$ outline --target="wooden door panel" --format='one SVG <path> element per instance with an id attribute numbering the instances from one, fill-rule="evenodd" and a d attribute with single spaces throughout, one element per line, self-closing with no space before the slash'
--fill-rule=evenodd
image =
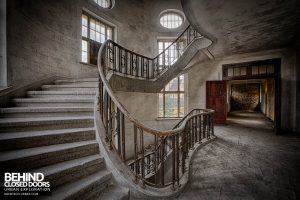
<path id="1" fill-rule="evenodd" d="M 225 124 L 226 122 L 227 114 L 227 110 L 226 91 L 227 93 L 226 86 L 226 81 L 207 81 L 206 84 L 206 108 L 215 110 L 214 119 L 215 123 L 218 124 Z"/>

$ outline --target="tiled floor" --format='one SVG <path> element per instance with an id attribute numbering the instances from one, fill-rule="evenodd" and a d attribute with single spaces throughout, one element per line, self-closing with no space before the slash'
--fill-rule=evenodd
<path id="1" fill-rule="evenodd" d="M 272 123 L 260 113 L 242 112 L 237 112 L 228 117 L 228 126 L 216 126 L 215 131 L 218 139 L 199 150 L 195 155 L 192 165 L 189 183 L 182 193 L 177 199 L 183 200 L 222 199 L 226 199 L 230 200 L 235 199 L 300 199 L 300 138 L 295 136 L 290 135 L 278 136 L 272 130 Z"/>

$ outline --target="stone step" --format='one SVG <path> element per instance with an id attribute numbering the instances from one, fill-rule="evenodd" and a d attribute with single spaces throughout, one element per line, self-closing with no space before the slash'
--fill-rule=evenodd
<path id="1" fill-rule="evenodd" d="M 95 98 L 96 94 L 96 91 L 28 91 L 27 94 L 28 97 L 33 98 L 69 98 L 69 97 L 74 98 Z"/>
<path id="2" fill-rule="evenodd" d="M 16 98 L 18 99 L 13 99 L 12 102 L 15 106 L 24 107 L 68 107 L 92 107 L 94 106 L 95 98 Z"/>
<path id="3" fill-rule="evenodd" d="M 100 193 L 104 191 L 110 183 L 112 177 L 111 173 L 105 170 L 100 171 L 83 178 L 78 180 L 54 189 L 51 196 L 46 196 L 40 199 L 54 200 L 52 199 L 76 200 L 80 200 L 93 199 L 90 197 L 93 197 L 95 193 Z"/>
<path id="4" fill-rule="evenodd" d="M 57 164 L 51 165 L 36 169 L 32 170 L 32 172 L 40 172 L 44 174 L 45 178 L 45 180 L 50 182 L 51 186 L 51 188 L 55 188 L 56 187 L 81 178 L 87 176 L 96 172 L 103 169 L 105 165 L 104 160 L 100 155 L 90 155 L 92 156 L 88 156 L 81 158 L 63 162 Z"/>
<path id="5" fill-rule="evenodd" d="M 117 186 L 112 184 L 107 187 L 99 197 L 95 197 L 95 199 L 104 200 L 128 200 L 130 196 L 128 188 L 120 187 L 122 186 Z"/>
<path id="6" fill-rule="evenodd" d="M 9 108 L 0 108 L 0 118 L 22 118 L 27 117 L 31 118 L 36 117 L 57 117 L 78 116 L 92 116 L 94 115 L 94 111 L 93 107 L 11 107 Z"/>
<path id="7" fill-rule="evenodd" d="M 43 146 L 59 144 L 76 142 L 92 140 L 96 140 L 95 129 L 93 128 L 79 128 L 75 129 L 63 129 L 55 130 L 33 131 L 22 132 L 0 133 L 0 151 L 6 151 L 15 149 L 30 148 L 39 147 Z"/>
<path id="8" fill-rule="evenodd" d="M 99 78 L 84 78 L 80 79 L 60 79 L 55 81 L 54 83 L 57 84 L 64 84 L 79 83 L 93 83 L 97 82 L 97 83 L 99 82 Z"/>
<path id="9" fill-rule="evenodd" d="M 61 162 L 75 159 L 80 158 L 91 155 L 99 154 L 99 150 L 98 143 L 94 140 L 92 141 L 87 141 L 72 143 L 54 145 L 39 147 L 25 149 L 8 151 L 0 153 L 0 161 L 1 171 L 3 172 L 7 171 L 8 172 L 24 170 L 28 170 L 45 166 L 50 165 Z"/>
<path id="10" fill-rule="evenodd" d="M 29 131 L 48 130 L 62 129 L 71 128 L 85 128 L 94 127 L 94 117 L 45 117 L 43 118 L 0 118 L 0 133 L 7 132 Z"/>
<path id="11" fill-rule="evenodd" d="M 86 91 L 90 92 L 93 91 L 93 92 L 98 90 L 98 84 L 88 84 L 74 85 L 70 84 L 72 85 L 43 85 L 42 88 L 43 91 Z"/>

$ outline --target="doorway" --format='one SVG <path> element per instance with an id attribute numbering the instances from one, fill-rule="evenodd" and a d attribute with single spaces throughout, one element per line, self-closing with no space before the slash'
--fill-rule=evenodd
<path id="1" fill-rule="evenodd" d="M 228 114 L 228 118 L 229 122 L 238 124 L 246 126 L 251 125 L 256 125 L 260 127 L 264 125 L 266 129 L 274 129 L 275 111 L 275 82 L 274 78 L 269 78 L 265 79 L 259 79 L 241 80 L 237 80 L 227 81 L 227 90 Z"/>
<path id="2" fill-rule="evenodd" d="M 227 123 L 227 116 L 230 116 L 235 113 L 248 112 L 256 113 L 261 116 L 266 118 L 271 122 L 273 130 L 277 133 L 279 133 L 281 126 L 281 103 L 280 99 L 281 95 L 281 89 L 280 73 L 281 59 L 272 59 L 268 60 L 264 60 L 240 63 L 228 64 L 222 66 L 223 81 L 206 81 L 206 107 L 212 109 L 216 110 L 216 113 L 219 117 L 226 109 L 225 119 L 221 120 L 221 122 Z M 220 106 L 224 100 L 225 97 L 225 106 Z M 219 86 L 225 83 L 226 88 Z M 247 115 L 250 116 L 258 116 L 256 115 Z"/>

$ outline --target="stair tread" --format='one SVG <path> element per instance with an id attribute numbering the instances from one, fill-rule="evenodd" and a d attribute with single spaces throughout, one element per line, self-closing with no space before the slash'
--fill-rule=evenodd
<path id="1" fill-rule="evenodd" d="M 68 88 L 68 87 L 72 88 L 76 87 L 77 88 L 96 88 L 98 87 L 98 83 L 96 84 L 72 84 L 56 85 L 42 85 L 42 88 L 52 88 L 50 87 L 57 88 Z"/>
<path id="2" fill-rule="evenodd" d="M 30 148 L 24 149 L 7 151 L 3 152 L 0 153 L 0 162 L 12 160 L 22 158 L 36 155 L 53 152 L 63 150 L 77 147 L 94 144 L 98 144 L 95 139 L 90 141 L 88 141 L 69 143 L 63 144 L 51 145 L 39 147 Z"/>
<path id="3" fill-rule="evenodd" d="M 67 79 L 59 79 L 54 82 L 68 81 L 93 81 L 98 82 L 99 80 L 99 78 L 85 78 L 73 79 L 69 79 L 65 78 Z"/>
<path id="4" fill-rule="evenodd" d="M 129 189 L 124 187 L 113 185 L 111 185 L 100 195 L 98 199 L 101 200 L 118 200 L 128 198 L 129 194 Z"/>
<path id="5" fill-rule="evenodd" d="M 8 113 L 25 112 L 58 112 L 75 111 L 91 111 L 95 110 L 91 107 L 82 106 L 72 107 L 60 106 L 62 107 L 16 107 L 0 108 L 0 113 Z"/>
<path id="6" fill-rule="evenodd" d="M 97 172 L 85 177 L 78 180 L 61 186 L 54 190 L 53 189 L 52 195 L 51 197 L 47 197 L 44 199 L 65 199 L 65 198 L 74 194 L 81 189 L 82 189 L 99 180 L 101 180 L 104 182 L 105 182 L 111 178 L 111 173 L 104 169 L 98 172 Z"/>
<path id="7" fill-rule="evenodd" d="M 71 102 L 69 103 L 78 102 L 94 102 L 95 100 L 95 98 L 85 98 L 79 97 L 81 98 L 68 97 L 56 98 L 52 98 L 46 97 L 48 98 L 20 98 L 12 99 L 13 102 Z"/>
<path id="8" fill-rule="evenodd" d="M 48 117 L 30 118 L 0 118 L 0 128 L 2 124 L 3 125 L 19 123 L 37 122 L 42 122 L 40 123 L 51 121 L 59 121 L 76 120 L 82 120 L 86 119 L 88 120 L 92 120 L 95 118 L 92 116 L 85 116 L 81 117 L 75 116 L 73 117 Z"/>
<path id="9" fill-rule="evenodd" d="M 94 91 L 69 91 L 65 90 L 67 91 L 27 91 L 27 94 L 74 94 L 87 95 L 96 94 L 96 92 Z"/>
<path id="10" fill-rule="evenodd" d="M 102 163 L 105 160 L 98 154 L 95 155 L 87 156 L 80 158 L 72 160 L 66 161 L 51 165 L 49 165 L 39 168 L 32 170 L 34 172 L 41 172 L 46 176 L 48 176 L 59 172 L 62 171 L 75 167 L 79 165 L 82 165 L 86 163 L 90 162 L 94 160 L 100 159 Z"/>
<path id="11" fill-rule="evenodd" d="M 30 137 L 41 136 L 57 135 L 61 134 L 70 133 L 82 132 L 89 131 L 95 131 L 95 129 L 93 128 L 73 128 L 68 129 L 60 129 L 52 130 L 34 131 L 15 132 L 7 133 L 1 133 L 0 136 L 0 140 L 14 139 Z"/>

